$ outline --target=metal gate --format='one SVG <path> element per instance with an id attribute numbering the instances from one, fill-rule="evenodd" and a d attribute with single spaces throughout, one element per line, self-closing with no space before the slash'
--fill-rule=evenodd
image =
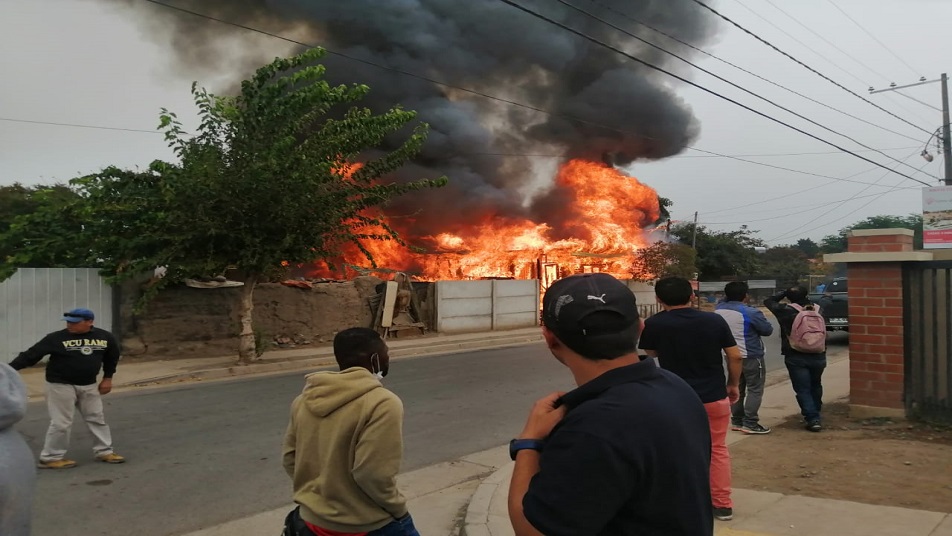
<path id="1" fill-rule="evenodd" d="M 952 423 L 952 262 L 931 262 L 905 263 L 904 268 L 904 326 L 906 355 L 905 364 L 905 401 L 908 415 L 932 421 Z"/>
<path id="2" fill-rule="evenodd" d="M 113 329 L 114 308 L 112 288 L 103 281 L 97 269 L 79 268 L 20 268 L 11 278 L 0 283 L 0 361 L 6 362 L 41 339 L 45 334 L 64 328 L 66 324 L 61 320 L 63 312 L 76 307 L 92 308 L 96 315 L 95 325 L 108 330 Z"/>

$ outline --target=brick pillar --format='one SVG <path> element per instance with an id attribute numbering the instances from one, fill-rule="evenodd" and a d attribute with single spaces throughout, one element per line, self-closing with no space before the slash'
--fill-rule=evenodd
<path id="1" fill-rule="evenodd" d="M 848 237 L 849 249 L 848 273 L 850 384 L 850 396 L 851 414 L 862 416 L 904 416 L 904 343 L 902 261 L 892 259 L 898 253 L 913 251 L 913 232 L 903 229 L 853 230 Z"/>

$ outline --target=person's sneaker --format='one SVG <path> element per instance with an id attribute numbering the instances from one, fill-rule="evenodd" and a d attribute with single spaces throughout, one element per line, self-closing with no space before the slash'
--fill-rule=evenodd
<path id="1" fill-rule="evenodd" d="M 126 462 L 125 458 L 117 454 L 113 453 L 108 453 L 110 454 L 98 455 L 96 458 L 98 461 L 106 463 L 115 464 L 120 464 Z"/>
<path id="2" fill-rule="evenodd" d="M 46 461 L 40 460 L 37 465 L 39 468 L 48 469 L 66 469 L 75 467 L 77 464 L 75 461 L 66 459 L 61 459 L 57 460 L 50 460 Z"/>
<path id="3" fill-rule="evenodd" d="M 715 518 L 722 521 L 730 521 L 733 517 L 733 512 L 732 508 L 722 508 L 714 507 L 713 509 Z"/>
<path id="4" fill-rule="evenodd" d="M 733 422 L 732 420 L 731 426 L 731 430 L 736 431 L 743 431 L 743 426 L 741 422 Z"/>
<path id="5" fill-rule="evenodd" d="M 806 430 L 813 432 L 820 432 L 822 429 L 821 423 L 818 421 L 809 421 L 805 426 Z"/>
<path id="6" fill-rule="evenodd" d="M 771 428 L 763 426 L 758 423 L 753 425 L 748 426 L 744 426 L 741 431 L 746 434 L 756 434 L 761 435 L 771 433 Z"/>

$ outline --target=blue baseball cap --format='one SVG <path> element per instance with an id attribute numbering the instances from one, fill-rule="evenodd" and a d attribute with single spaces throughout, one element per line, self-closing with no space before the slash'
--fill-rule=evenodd
<path id="1" fill-rule="evenodd" d="M 95 316 L 92 310 L 84 308 L 75 308 L 63 314 L 63 318 L 66 322 L 75 323 L 90 320 L 94 320 Z"/>

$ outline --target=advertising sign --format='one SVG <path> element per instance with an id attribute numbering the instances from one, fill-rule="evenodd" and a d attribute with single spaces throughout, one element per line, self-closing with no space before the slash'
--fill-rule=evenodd
<path id="1" fill-rule="evenodd" d="M 952 248 L 952 186 L 935 187 L 923 188 L 923 245 L 924 249 Z"/>

